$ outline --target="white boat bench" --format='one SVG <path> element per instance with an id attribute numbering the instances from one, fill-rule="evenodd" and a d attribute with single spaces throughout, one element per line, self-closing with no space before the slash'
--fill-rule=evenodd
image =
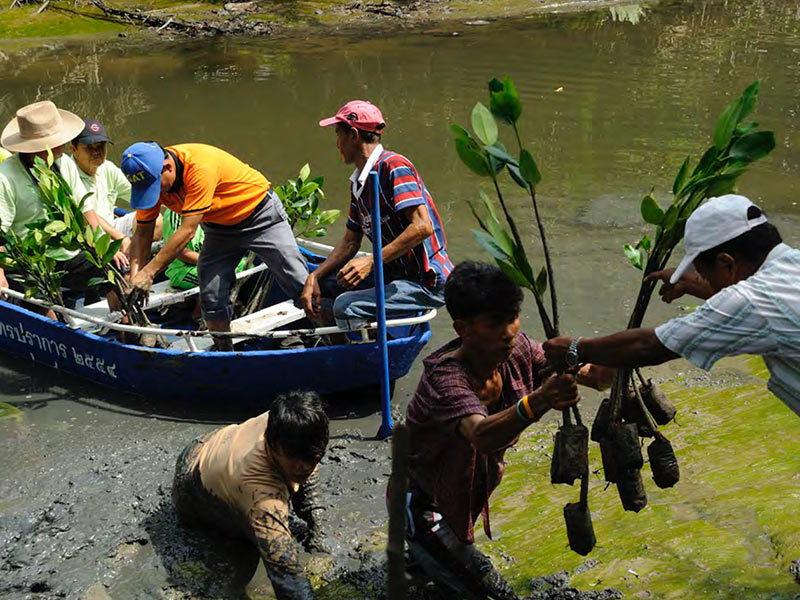
<path id="1" fill-rule="evenodd" d="M 266 333 L 282 326 L 298 321 L 305 316 L 304 309 L 296 307 L 293 301 L 287 300 L 232 321 L 231 326 L 231 332 L 246 334 L 244 338 L 233 338 L 234 343 L 246 339 L 247 335 Z M 213 347 L 213 341 L 210 336 L 193 338 L 194 349 L 190 347 L 186 339 L 176 340 L 169 348 L 176 350 L 208 351 Z"/>

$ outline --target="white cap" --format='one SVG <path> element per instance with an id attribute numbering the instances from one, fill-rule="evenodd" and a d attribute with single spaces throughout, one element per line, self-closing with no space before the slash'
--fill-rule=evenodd
<path id="1" fill-rule="evenodd" d="M 693 269 L 693 263 L 699 254 L 720 245 L 741 235 L 756 226 L 767 222 L 765 214 L 748 220 L 747 214 L 750 207 L 755 205 L 746 197 L 734 194 L 728 194 L 719 197 L 711 198 L 693 212 L 686 222 L 684 240 L 685 256 L 670 278 L 670 283 L 675 284 L 685 272 Z"/>

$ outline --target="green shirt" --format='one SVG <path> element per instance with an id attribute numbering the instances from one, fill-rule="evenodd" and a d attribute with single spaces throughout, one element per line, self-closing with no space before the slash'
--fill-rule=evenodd
<path id="1" fill-rule="evenodd" d="M 97 214 L 113 226 L 114 218 L 114 210 L 117 200 L 122 200 L 129 203 L 131 194 L 131 185 L 119 167 L 107 160 L 97 169 L 94 177 L 86 174 L 79 168 L 80 178 L 87 192 L 94 192 L 94 194 L 87 202 L 91 202 L 93 208 Z"/>
<path id="2" fill-rule="evenodd" d="M 27 233 L 26 224 L 33 222 L 46 216 L 46 210 L 37 185 L 32 177 L 21 162 L 18 153 L 0 163 L 0 231 L 6 232 L 11 229 L 22 239 Z M 80 199 L 87 195 L 79 174 L 79 169 L 71 157 L 63 155 L 54 162 L 73 192 L 73 198 Z M 93 208 L 91 196 L 84 205 L 84 213 Z"/>

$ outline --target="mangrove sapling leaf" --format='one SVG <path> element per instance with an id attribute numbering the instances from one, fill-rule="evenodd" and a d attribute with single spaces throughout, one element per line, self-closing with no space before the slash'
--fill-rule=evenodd
<path id="1" fill-rule="evenodd" d="M 743 123 L 737 126 L 734 135 L 737 136 L 744 136 L 754 131 L 759 127 L 759 123 L 754 121 L 753 122 Z"/>
<path id="2" fill-rule="evenodd" d="M 494 259 L 502 271 L 523 288 L 529 287 L 530 283 L 525 277 L 510 261 L 506 260 Z"/>
<path id="3" fill-rule="evenodd" d="M 497 124 L 494 118 L 488 108 L 480 102 L 477 102 L 472 111 L 471 118 L 472 129 L 483 144 L 488 145 L 494 145 L 498 138 L 498 131 Z"/>
<path id="4" fill-rule="evenodd" d="M 767 156 L 775 147 L 774 133 L 771 131 L 756 131 L 742 136 L 733 143 L 729 151 L 729 156 L 734 159 L 742 163 L 749 163 Z"/>
<path id="5" fill-rule="evenodd" d="M 454 140 L 457 153 L 459 157 L 462 161 L 471 171 L 480 176 L 488 176 L 494 173 L 489 164 L 488 160 L 475 141 L 458 138 Z"/>
<path id="6" fill-rule="evenodd" d="M 517 160 L 511 156 L 502 144 L 498 142 L 494 143 L 496 144 L 484 146 L 484 150 L 493 157 L 498 160 L 503 162 L 503 166 L 509 165 L 518 166 Z"/>
<path id="7" fill-rule="evenodd" d="M 508 164 L 507 169 L 512 180 L 524 189 L 528 190 L 528 185 L 526 181 L 521 177 L 520 171 L 518 167 L 510 164 Z"/>
<path id="8" fill-rule="evenodd" d="M 623 249 L 624 253 L 633 267 L 643 271 L 645 258 L 646 258 L 644 250 L 633 246 L 630 244 L 624 244 Z"/>
<path id="9" fill-rule="evenodd" d="M 689 167 L 691 156 L 687 156 L 685 160 L 680 168 L 676 177 L 674 181 L 672 189 L 673 195 L 677 195 L 678 193 L 685 183 L 687 176 L 688 178 Z"/>
<path id="10" fill-rule="evenodd" d="M 62 232 L 66 230 L 67 226 L 63 221 L 59 220 L 55 220 L 47 223 L 44 228 L 47 232 L 54 235 Z"/>
<path id="11" fill-rule="evenodd" d="M 95 287 L 95 286 L 103 284 L 107 282 L 107 279 L 102 277 L 91 277 L 87 282 L 87 286 L 90 287 Z"/>
<path id="12" fill-rule="evenodd" d="M 640 209 L 643 219 L 648 223 L 654 225 L 659 225 L 664 221 L 665 213 L 658 204 L 651 189 L 651 192 L 643 198 Z"/>
<path id="13" fill-rule="evenodd" d="M 717 159 L 720 153 L 720 152 L 716 146 L 710 146 L 703 155 L 692 173 L 690 181 L 694 180 L 696 176 L 702 177 L 707 175 Z M 686 186 L 679 191 L 679 197 L 686 195 L 687 191 Z"/>
<path id="14" fill-rule="evenodd" d="M 520 152 L 519 166 L 520 174 L 523 180 L 531 186 L 536 186 L 541 181 L 542 177 L 537 165 L 532 155 L 529 151 L 522 149 Z"/>
<path id="15" fill-rule="evenodd" d="M 470 133 L 465 129 L 459 125 L 455 124 L 451 124 L 450 127 L 451 131 L 455 134 L 456 138 L 454 139 L 461 139 L 466 142 L 468 142 L 472 139 Z"/>
<path id="16" fill-rule="evenodd" d="M 306 162 L 301 168 L 299 172 L 299 179 L 304 182 L 307 180 L 310 175 L 310 165 Z"/>
<path id="17" fill-rule="evenodd" d="M 479 245 L 496 260 L 510 261 L 514 258 L 508 255 L 505 251 L 491 235 L 481 230 L 472 230 L 472 233 Z"/>
<path id="18" fill-rule="evenodd" d="M 616 485 L 623 507 L 627 511 L 632 511 L 637 513 L 647 505 L 647 496 L 645 491 L 640 469 L 637 468 L 633 469 L 623 469 L 618 472 Z"/>
<path id="19" fill-rule="evenodd" d="M 536 279 L 535 284 L 536 290 L 540 296 L 544 296 L 547 289 L 548 275 L 546 267 L 542 267 Z"/>
<path id="20" fill-rule="evenodd" d="M 658 487 L 663 489 L 672 487 L 680 480 L 680 472 L 678 462 L 671 444 L 667 438 L 662 435 L 658 435 L 654 441 L 649 445 L 647 450 L 650 466 L 654 481 Z"/>
<path id="21" fill-rule="evenodd" d="M 44 255 L 57 261 L 64 261 L 68 260 L 74 256 L 70 252 L 63 248 L 55 247 L 57 248 L 49 248 L 45 250 Z"/>
<path id="22" fill-rule="evenodd" d="M 521 101 L 514 84 L 510 77 L 506 76 L 502 82 L 495 78 L 489 81 L 490 103 L 490 111 L 497 118 L 509 125 L 514 125 L 521 115 L 522 111 L 522 106 Z"/>

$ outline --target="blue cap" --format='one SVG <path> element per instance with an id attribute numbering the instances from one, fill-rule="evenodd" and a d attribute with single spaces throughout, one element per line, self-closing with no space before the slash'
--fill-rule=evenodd
<path id="1" fill-rule="evenodd" d="M 161 190 L 161 175 L 164 163 L 164 151 L 156 142 L 139 142 L 129 146 L 122 154 L 121 169 L 131 184 L 131 208 L 138 210 L 150 209 L 158 203 Z"/>

